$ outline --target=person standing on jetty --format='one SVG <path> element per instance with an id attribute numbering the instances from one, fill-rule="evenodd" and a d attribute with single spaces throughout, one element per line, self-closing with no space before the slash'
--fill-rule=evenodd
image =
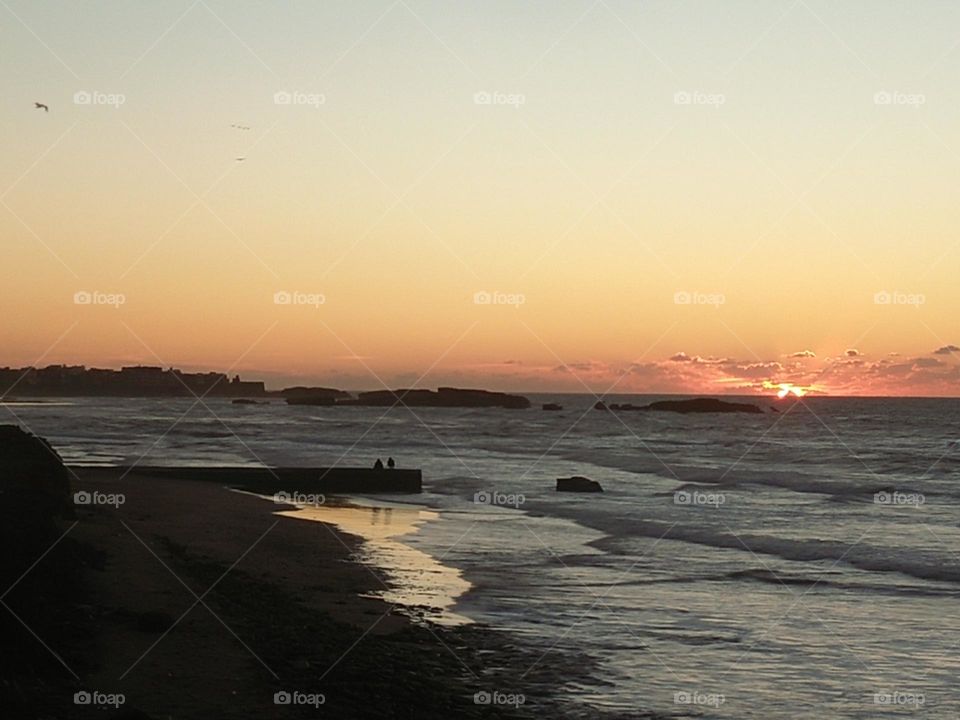
<path id="1" fill-rule="evenodd" d="M 382 461 L 379 457 L 374 464 L 374 469 L 376 470 L 380 470 L 384 469 L 384 466 Z"/>
<path id="2" fill-rule="evenodd" d="M 393 458 L 392 457 L 388 457 L 387 465 L 388 469 L 394 469 L 395 467 L 395 462 Z"/>

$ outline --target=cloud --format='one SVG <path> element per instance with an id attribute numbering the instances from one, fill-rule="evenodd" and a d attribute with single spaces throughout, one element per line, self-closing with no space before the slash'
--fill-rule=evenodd
<path id="1" fill-rule="evenodd" d="M 935 350 L 932 354 L 943 355 L 948 355 L 954 353 L 960 352 L 960 348 L 956 345 L 950 344 L 941 347 Z"/>
<path id="2" fill-rule="evenodd" d="M 718 358 L 711 356 L 706 358 L 698 355 L 691 356 L 682 351 L 675 354 L 668 359 L 672 362 L 687 362 L 696 364 L 711 365 L 722 365 L 731 362 L 728 358 Z"/>
<path id="3" fill-rule="evenodd" d="M 816 354 L 812 351 L 808 350 L 804 350 L 796 352 L 786 356 L 792 358 L 815 358 Z"/>

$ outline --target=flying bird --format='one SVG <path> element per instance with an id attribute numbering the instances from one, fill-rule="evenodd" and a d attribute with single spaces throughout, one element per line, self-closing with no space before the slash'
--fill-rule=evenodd
<path id="1" fill-rule="evenodd" d="M 37 102 L 35 102 L 35 108 L 38 109 L 42 109 L 46 112 L 49 112 L 49 107 L 45 104 Z"/>
<path id="2" fill-rule="evenodd" d="M 246 160 L 246 157 L 237 157 L 236 160 L 237 162 L 241 162 Z"/>
<path id="3" fill-rule="evenodd" d="M 252 129 L 248 126 L 239 125 L 235 124 L 231 124 L 230 127 L 233 128 L 246 131 Z"/>

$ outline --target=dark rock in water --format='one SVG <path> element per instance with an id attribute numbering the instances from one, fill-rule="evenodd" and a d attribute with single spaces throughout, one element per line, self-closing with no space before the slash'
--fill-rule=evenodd
<path id="1" fill-rule="evenodd" d="M 560 411 L 564 408 L 562 405 L 555 403 L 544 403 L 542 406 L 542 410 L 549 411 Z"/>
<path id="2" fill-rule="evenodd" d="M 698 398 L 689 400 L 667 401 L 659 401 L 646 406 L 645 409 L 655 411 L 662 411 L 682 413 L 764 413 L 759 406 L 753 404 L 728 402 L 712 398 Z"/>
<path id="3" fill-rule="evenodd" d="M 441 387 L 437 391 L 414 389 L 385 390 L 359 393 L 357 400 L 338 401 L 337 405 L 382 406 L 391 406 L 395 404 L 401 404 L 411 407 L 497 407 L 511 409 L 525 409 L 530 407 L 530 401 L 526 397 L 497 392 L 473 389 L 465 389 Z"/>
<path id="4" fill-rule="evenodd" d="M 599 483 L 595 481 L 582 476 L 575 476 L 567 478 L 558 478 L 557 481 L 556 491 L 575 492 L 603 492 L 602 488 Z"/>
<path id="5" fill-rule="evenodd" d="M 606 411 L 610 409 L 603 401 L 597 401 L 592 408 L 595 410 L 599 410 Z"/>
<path id="6" fill-rule="evenodd" d="M 268 403 L 256 401 L 252 399 L 246 398 L 239 398 L 232 400 L 232 404 L 243 405 L 253 405 L 266 404 Z"/>

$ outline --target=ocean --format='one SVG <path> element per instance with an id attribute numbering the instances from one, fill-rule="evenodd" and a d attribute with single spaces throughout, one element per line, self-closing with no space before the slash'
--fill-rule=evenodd
<path id="1" fill-rule="evenodd" d="M 610 413 L 593 410 L 593 395 L 531 395 L 533 410 L 290 407 L 276 400 L 266 405 L 232 405 L 228 400 L 83 398 L 8 405 L 9 419 L 50 440 L 69 464 L 371 466 L 377 457 L 424 470 L 423 495 L 359 499 L 355 513 L 319 509 L 316 516 L 370 537 L 364 559 L 385 568 L 395 587 L 386 599 L 415 606 L 429 622 L 481 622 L 535 648 L 539 657 L 568 652 L 590 659 L 557 683 L 573 703 L 626 713 L 654 712 L 669 717 L 736 718 L 960 717 L 960 652 L 960 399 L 738 398 L 780 411 L 761 414 L 681 415 L 670 413 Z M 601 483 L 603 494 L 556 493 L 555 478 L 581 474 Z M 622 395 L 608 401 L 642 403 L 661 398 Z M 515 668 L 518 687 L 535 668 Z M 540 411 L 543 402 L 561 403 L 560 412 Z"/>

